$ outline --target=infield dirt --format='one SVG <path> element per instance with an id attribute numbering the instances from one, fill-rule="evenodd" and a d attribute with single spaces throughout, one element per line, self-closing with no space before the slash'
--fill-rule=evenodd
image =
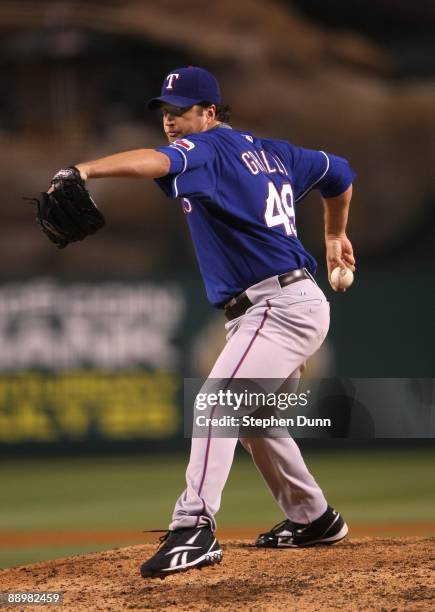
<path id="1" fill-rule="evenodd" d="M 280 610 L 375 610 L 392 611 L 432 610 L 435 606 L 435 538 L 429 537 L 348 539 L 334 546 L 289 550 L 267 550 L 254 548 L 251 543 L 241 540 L 223 541 L 224 559 L 221 565 L 167 577 L 165 580 L 143 580 L 139 574 L 139 565 L 156 550 L 156 546 L 148 544 L 77 556 L 10 569 L 0 570 L 0 591 L 35 590 L 64 591 L 64 606 L 50 608 L 70 611 L 99 610 L 118 612 L 125 610 L 251 610 L 271 611 Z M 46 606 L 26 606 L 2 607 L 3 610 L 42 610 Z"/>

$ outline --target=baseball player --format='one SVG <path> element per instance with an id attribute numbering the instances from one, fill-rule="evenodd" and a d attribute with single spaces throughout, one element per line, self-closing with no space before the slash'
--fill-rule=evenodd
<path id="1" fill-rule="evenodd" d="M 138 149 L 79 164 L 69 172 L 80 174 L 79 180 L 107 177 L 152 178 L 169 198 L 178 198 L 187 220 L 209 300 L 214 307 L 223 309 L 227 320 L 227 341 L 209 376 L 214 379 L 257 379 L 298 380 L 305 361 L 323 344 L 329 325 L 329 303 L 315 281 L 316 261 L 304 248 L 296 233 L 295 205 L 313 188 L 320 190 L 324 206 L 326 257 L 329 278 L 334 267 L 355 269 L 354 254 L 346 230 L 354 173 L 345 159 L 322 151 L 302 149 L 286 141 L 260 138 L 247 131 L 234 129 L 228 123 L 228 107 L 222 105 L 218 81 L 207 70 L 197 67 L 177 68 L 164 77 L 160 96 L 148 102 L 149 108 L 160 110 L 168 144 L 156 149 Z M 237 438 L 214 438 L 210 430 L 208 436 L 193 438 L 186 478 L 187 486 L 176 503 L 171 523 L 156 554 L 141 566 L 142 577 L 159 577 L 220 562 L 222 550 L 214 535 L 221 495 L 232 464 Z M 252 457 L 284 515 L 284 520 L 256 539 L 256 547 L 285 548 L 334 543 L 345 537 L 348 529 L 340 514 L 329 506 L 319 486 L 307 468 L 295 441 L 290 437 L 244 437 L 240 441 Z"/>

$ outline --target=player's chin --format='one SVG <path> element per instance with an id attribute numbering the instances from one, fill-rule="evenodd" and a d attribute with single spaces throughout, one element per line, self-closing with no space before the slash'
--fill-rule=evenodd
<path id="1" fill-rule="evenodd" d="M 178 139 L 180 134 L 171 132 L 172 133 L 166 133 L 166 135 L 168 139 L 169 142 L 171 143 Z"/>

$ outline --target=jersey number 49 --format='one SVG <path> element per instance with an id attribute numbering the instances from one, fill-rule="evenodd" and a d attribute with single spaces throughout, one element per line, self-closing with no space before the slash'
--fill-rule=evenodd
<path id="1" fill-rule="evenodd" d="M 296 236 L 294 201 L 292 188 L 289 183 L 283 183 L 280 193 L 272 181 L 268 182 L 268 193 L 266 201 L 265 220 L 268 227 L 274 227 L 279 225 L 283 225 L 287 236 Z"/>

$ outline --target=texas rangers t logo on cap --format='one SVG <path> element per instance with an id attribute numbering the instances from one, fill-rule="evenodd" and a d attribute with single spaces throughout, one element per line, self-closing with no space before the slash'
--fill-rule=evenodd
<path id="1" fill-rule="evenodd" d="M 180 75 L 177 73 L 170 73 L 166 78 L 167 82 L 168 80 L 168 86 L 167 84 L 166 89 L 173 89 L 172 83 L 174 79 L 178 79 Z"/>
<path id="2" fill-rule="evenodd" d="M 167 104 L 183 108 L 187 108 L 205 101 L 211 104 L 221 104 L 221 97 L 219 85 L 217 79 L 209 72 L 205 69 L 198 67 L 191 66 L 189 67 L 176 68 L 164 77 L 161 90 L 161 95 L 148 101 L 148 108 L 153 109 L 157 109 L 163 104 Z"/>

